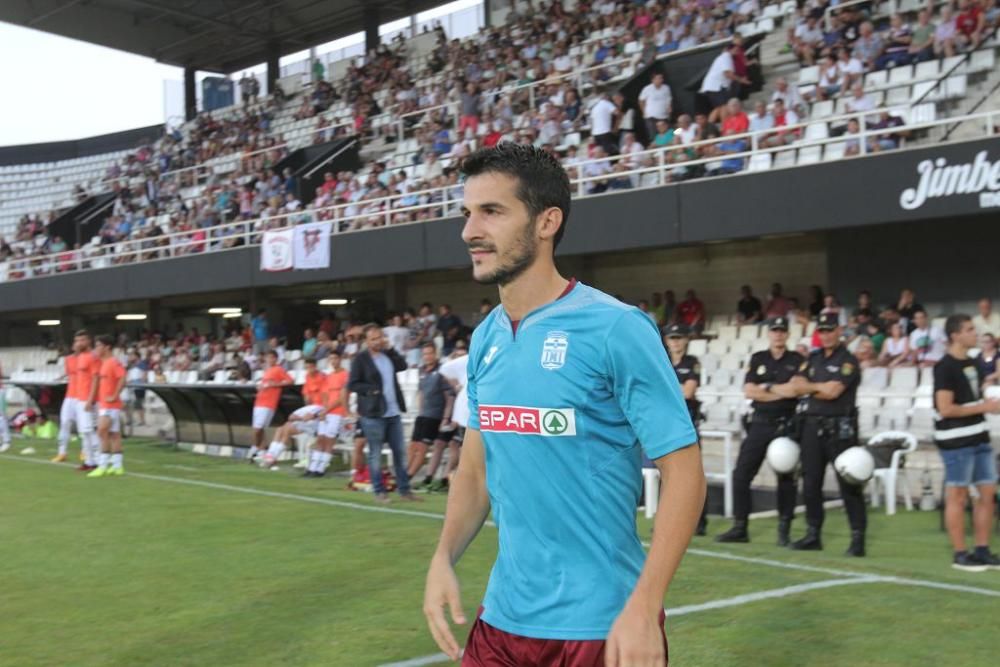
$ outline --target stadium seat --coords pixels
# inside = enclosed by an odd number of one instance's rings
[[[992,49],[981,49],[972,53],[968,65],[967,71],[971,73],[991,71],[995,66],[996,62],[995,51]]]
[[[929,60],[929,61],[918,63],[915,67],[914,74],[914,78],[918,80],[936,79],[940,73],[940,69],[941,61],[937,60]]]
[[[720,358],[720,363],[719,368],[726,371],[731,371],[735,373],[739,372],[741,368],[743,359],[742,355],[729,353]]]
[[[811,108],[810,117],[816,120],[820,120],[834,115],[834,101],[830,100],[822,100],[814,103]]]
[[[870,495],[873,508],[879,506],[881,493],[885,494],[886,514],[891,515],[896,514],[896,499],[898,484],[902,482],[903,497],[905,506],[908,511],[913,510],[912,494],[908,472],[903,466],[906,455],[916,451],[918,444],[917,438],[911,433],[898,430],[893,430],[877,434],[867,442],[870,447],[889,441],[901,441],[905,445],[892,453],[888,467],[876,468],[872,479],[869,484]]]
[[[833,142],[824,146],[823,157],[824,161],[830,161],[842,159],[844,157],[846,150],[846,142]]]
[[[800,149],[799,148],[797,163],[799,165],[806,165],[818,163],[821,159],[822,146],[818,145],[813,146],[806,146]]]
[[[864,84],[865,89],[870,90],[885,87],[888,80],[888,70],[876,70],[865,75]]]
[[[897,367],[892,370],[888,390],[891,393],[900,393],[910,395],[914,393],[918,385],[918,369],[914,367]]]
[[[900,85],[910,82],[913,78],[913,67],[909,65],[899,66],[889,69],[889,85]]]
[[[815,66],[805,67],[799,71],[798,85],[815,84],[819,82],[819,66],[813,65]]]
[[[860,387],[868,390],[877,392],[885,389],[888,383],[888,369],[880,367],[863,368]]]
[[[747,167],[747,171],[765,171],[770,169],[772,165],[772,153],[759,153],[751,155]]]
[[[793,167],[795,164],[795,156],[796,154],[794,150],[786,150],[784,151],[780,151],[775,154],[773,165],[774,168],[782,168]]]
[[[711,354],[720,357],[728,353],[728,349],[729,345],[728,341],[718,339],[708,341],[707,350]]]
[[[688,353],[692,355],[700,358],[708,352],[708,342],[704,339],[696,339],[689,342]]]

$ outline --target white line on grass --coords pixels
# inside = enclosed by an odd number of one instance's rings
[[[445,653],[438,653],[431,655],[415,658],[398,662],[388,663],[379,667],[424,667],[428,665],[434,665],[451,660]]]
[[[863,572],[842,570],[790,563],[769,559],[736,555],[726,552],[689,548],[687,552],[695,555],[732,560],[753,564],[786,569],[820,573],[849,578],[879,578],[882,582],[978,594],[1000,598],[1000,591],[926,580],[904,578]],[[143,479],[194,486],[238,493],[276,498],[378,513],[418,517],[441,521],[445,516],[436,513],[392,508],[259,489],[191,479],[131,472],[127,476]],[[43,460],[3,454],[0,459],[53,466],[72,467],[69,463],[61,464]],[[495,527],[495,522],[487,521],[486,525]],[[648,549],[649,543],[643,543]]]

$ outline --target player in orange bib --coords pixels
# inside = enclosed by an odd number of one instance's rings
[[[113,355],[113,337],[106,335],[97,338],[96,350],[100,363],[97,399],[98,409],[98,433],[101,443],[101,450],[98,467],[89,473],[87,477],[96,478],[107,476],[120,476],[124,474],[121,429],[121,412],[124,406],[120,396],[126,384],[126,373],[124,367]]]
[[[332,459],[333,446],[339,435],[342,421],[347,414],[349,373],[341,367],[341,356],[335,351],[328,356],[331,372],[326,376],[325,395],[325,414],[319,427],[317,441],[305,476],[316,477],[323,477]]]
[[[269,427],[280,401],[281,395],[284,387],[293,385],[294,381],[284,369],[277,364],[277,352],[270,350],[264,354],[264,372],[259,384],[252,415],[253,443],[248,458],[252,464],[261,453],[265,429]]]
[[[74,339],[74,346],[77,351],[75,366],[76,389],[76,426],[81,438],[81,444],[84,455],[84,463],[77,469],[90,472],[96,468],[100,445],[96,431],[98,390],[98,379],[100,362],[92,350],[93,338],[85,329],[76,332]]]
[[[297,434],[316,436],[321,420],[325,402],[326,375],[318,370],[315,359],[309,359],[305,361],[306,369],[306,377],[301,391],[305,405],[291,413],[286,423],[276,430],[272,441],[263,458],[262,466],[277,470],[277,462],[281,454],[290,443],[293,436]]]

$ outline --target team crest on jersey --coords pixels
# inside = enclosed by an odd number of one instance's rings
[[[549,331],[544,341],[541,357],[541,366],[548,370],[555,370],[561,368],[565,364],[568,345],[568,334],[560,331]]]

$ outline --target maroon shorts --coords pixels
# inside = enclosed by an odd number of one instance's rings
[[[604,667],[605,640],[553,640],[523,637],[502,631],[484,622],[480,617],[484,609],[480,608],[468,638],[461,663],[462,667]],[[668,656],[668,644],[665,631],[663,631],[664,656]],[[661,612],[660,619],[661,631],[665,620],[665,614]]]

